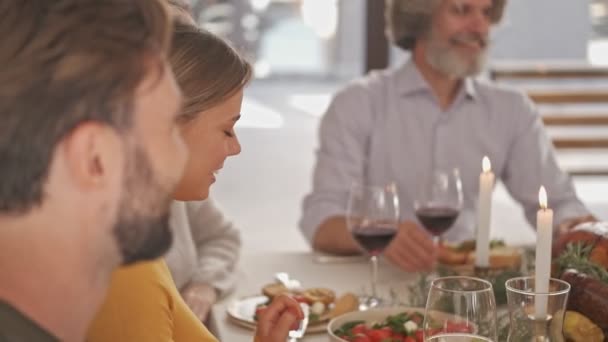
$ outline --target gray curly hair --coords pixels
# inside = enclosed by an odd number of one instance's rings
[[[435,9],[443,0],[387,0],[385,14],[386,24],[385,31],[388,38],[395,45],[405,50],[411,50],[417,39],[427,34],[430,28],[432,14]],[[508,0],[493,0],[492,11],[490,15],[492,24],[496,24],[501,20],[506,2]]]

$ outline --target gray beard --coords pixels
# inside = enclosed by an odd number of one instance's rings
[[[428,48],[425,55],[427,62],[434,68],[440,72],[447,75],[452,78],[457,79],[461,79],[466,77],[478,75],[483,70],[487,57],[487,53],[485,49],[472,59],[469,61],[462,57],[453,47],[440,45],[431,40],[428,44]]]

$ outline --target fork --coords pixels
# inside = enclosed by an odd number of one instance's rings
[[[309,312],[310,308],[308,304],[302,303],[300,303],[300,306],[304,314],[304,318],[303,319],[296,330],[291,330],[289,333],[287,342],[296,342],[299,340],[298,339],[302,338],[304,334],[308,324],[309,318]]]

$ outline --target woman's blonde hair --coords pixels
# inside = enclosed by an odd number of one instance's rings
[[[409,50],[413,48],[416,40],[424,36],[429,32],[431,25],[432,15],[437,6],[444,0],[388,0],[386,4],[385,15],[386,26],[385,31],[388,38],[395,45],[405,50]],[[493,0],[492,9],[490,15],[492,24],[496,24],[501,20],[506,2],[508,0]]]
[[[237,51],[221,38],[208,31],[186,24],[177,22],[175,26],[169,60],[174,72],[176,80],[182,91],[184,102],[181,116],[182,120],[186,122],[196,117],[199,113],[216,105],[234,94],[245,86],[252,77],[252,66]]]

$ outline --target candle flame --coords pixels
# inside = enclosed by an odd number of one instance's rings
[[[486,156],[484,156],[482,160],[482,169],[484,173],[490,172],[491,170],[491,163],[488,157]]]
[[[541,186],[539,192],[539,203],[541,208],[543,209],[547,209],[548,205],[547,204],[547,194],[545,189],[544,186]]]

